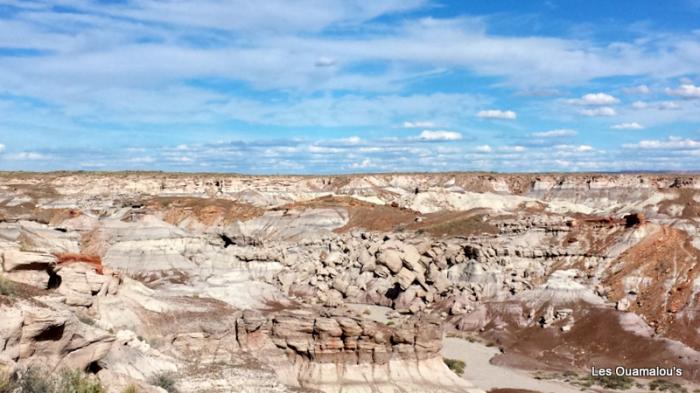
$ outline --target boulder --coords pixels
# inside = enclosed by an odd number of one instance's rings
[[[406,268],[402,268],[396,276],[396,281],[399,285],[402,290],[406,290],[416,279],[416,273]]]
[[[401,255],[399,251],[392,249],[382,249],[378,254],[376,259],[377,263],[387,267],[393,274],[397,273],[402,269],[403,263]]]

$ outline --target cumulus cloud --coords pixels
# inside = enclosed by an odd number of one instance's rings
[[[645,109],[649,107],[649,105],[647,102],[641,101],[634,101],[631,106],[635,109]]]
[[[523,146],[517,145],[513,145],[515,146],[502,146],[498,147],[499,152],[500,151],[507,152],[525,152],[527,149]]]
[[[592,117],[606,117],[615,116],[617,113],[614,108],[610,107],[600,107],[598,108],[584,109],[579,112],[585,116]]]
[[[660,110],[677,110],[681,109],[681,106],[677,103],[673,101],[663,101],[658,103],[657,108]]]
[[[568,100],[569,104],[580,105],[596,106],[605,105],[611,105],[619,103],[619,99],[611,95],[604,93],[590,93],[582,96],[581,98],[577,99]]]
[[[535,132],[530,135],[537,138],[552,138],[567,137],[576,136],[577,132],[572,129],[554,129],[549,131]]]
[[[583,144],[581,145],[559,144],[561,145],[556,145],[553,147],[557,150],[573,152],[590,152],[594,150],[594,149],[591,145],[587,145]]]
[[[0,46],[15,47],[19,41],[33,56],[7,56],[2,59],[0,110],[0,135],[23,130],[4,142],[11,146],[32,146],[36,154],[50,155],[53,159],[33,162],[8,161],[0,155],[4,168],[49,169],[81,165],[114,169],[138,167],[197,170],[203,165],[222,171],[276,172],[280,167],[309,172],[345,169],[369,159],[378,169],[491,168],[521,170],[551,168],[551,146],[530,146],[523,152],[488,146],[490,154],[475,154],[475,147],[464,143],[448,143],[455,151],[441,150],[419,138],[418,132],[445,129],[466,130],[480,109],[509,105],[510,92],[525,91],[541,97],[557,95],[576,97],[569,89],[585,87],[594,93],[580,97],[578,111],[617,105],[617,98],[599,91],[613,92],[615,76],[644,77],[647,83],[700,73],[700,47],[697,36],[677,30],[644,41],[611,36],[611,40],[568,36],[502,34],[490,26],[491,18],[464,16],[426,17],[434,4],[427,0],[329,0],[325,2],[270,0],[269,7],[248,7],[246,0],[201,0],[194,8],[176,0],[129,0],[110,2],[65,0],[69,13],[43,1],[12,1],[12,11],[0,17]],[[661,122],[697,124],[696,103],[682,100],[693,81],[679,80],[676,98],[684,106],[676,112],[658,112],[678,104],[649,103],[655,113],[636,113],[633,119],[651,127]],[[471,82],[488,78],[499,88],[462,93],[438,93],[430,88],[433,75],[444,75],[451,84],[450,73],[464,73]],[[203,142],[229,138],[231,123],[240,124],[240,135],[260,137],[267,131],[286,141],[275,146],[275,141],[210,146]],[[337,135],[350,129],[364,136],[376,131],[378,140],[291,141],[292,136]],[[569,168],[627,168],[637,163],[606,156],[607,161],[595,162],[565,158]],[[125,151],[122,141],[135,140],[153,147],[164,135],[174,144],[169,150]],[[535,124],[521,129],[513,122],[508,144],[522,143],[532,130],[547,130]],[[483,119],[516,119],[514,111],[492,109],[481,114]],[[389,141],[380,138],[405,123],[412,136]],[[561,115],[550,106],[538,113],[545,120]],[[74,147],[75,138],[96,150]],[[478,155],[478,161],[461,161],[468,154]],[[150,162],[139,162],[137,155],[152,157]],[[14,155],[28,161],[35,155]],[[539,138],[556,138],[554,132]],[[551,103],[550,98],[532,101]]]
[[[5,150],[5,146],[4,144],[0,144],[0,153],[1,153]]]
[[[624,122],[626,123],[621,123],[611,126],[612,129],[626,130],[635,129],[643,129],[644,127],[640,124],[637,122]]]
[[[491,110],[482,110],[477,113],[477,117],[487,119],[496,119],[513,120],[517,118],[517,114],[513,111],[507,110],[489,109]]]
[[[403,128],[431,128],[435,127],[435,123],[428,121],[405,121],[403,124]]]
[[[646,85],[642,84],[644,85],[639,85],[637,86],[624,88],[623,91],[628,94],[651,94],[652,90]]]
[[[442,130],[423,130],[415,139],[426,141],[454,141],[462,139],[462,134],[458,132]]]
[[[368,168],[373,166],[372,162],[370,159],[366,158],[360,162],[355,162],[351,164],[351,168],[358,169],[363,169]]]
[[[689,84],[683,84],[675,89],[667,88],[666,90],[667,94],[684,98],[689,99],[695,99],[700,98],[700,86],[696,86],[688,83]]]
[[[343,144],[355,145],[360,144],[363,142],[361,138],[357,136],[349,136],[351,137],[343,138],[342,138],[337,141]]]
[[[669,150],[687,150],[700,149],[700,141],[694,140],[689,138],[685,138],[674,136],[670,136],[666,139],[660,139],[642,140],[637,143],[631,144],[624,144],[623,147],[629,149],[656,150],[666,149]]]
[[[654,102],[636,101],[632,103],[631,107],[638,110],[647,109],[654,109],[663,111],[666,110],[678,110],[682,107],[677,103],[673,101],[662,101]]]
[[[493,148],[489,145],[480,145],[475,148],[475,151],[482,153],[489,153],[493,152]]]

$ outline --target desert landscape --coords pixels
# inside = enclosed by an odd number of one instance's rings
[[[107,392],[326,392],[600,392],[617,390],[691,392],[700,390],[700,220],[700,176],[679,173],[569,174],[425,173],[324,176],[256,176],[146,172],[61,172],[39,173],[3,172],[0,177],[0,391],[31,370],[77,370]],[[591,367],[681,369],[683,375],[605,378],[591,376]]]

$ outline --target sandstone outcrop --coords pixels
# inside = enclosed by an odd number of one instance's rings
[[[556,369],[582,370],[591,356],[615,364],[651,356],[662,365],[674,361],[689,370],[700,370],[700,337],[698,330],[700,227],[697,222],[700,180],[694,175],[658,174],[395,174],[354,176],[278,177],[201,174],[132,173],[120,175],[83,173],[26,174],[0,173],[0,273],[7,286],[0,298],[0,362],[16,369],[40,363],[50,367],[76,367],[94,373],[116,393],[131,383],[145,392],[158,391],[149,381],[160,373],[175,373],[180,391],[231,392],[244,379],[253,391],[397,392],[466,391],[475,387],[447,370],[439,354],[444,333],[471,335],[500,346],[499,363],[521,365],[528,362]],[[611,352],[587,347],[600,323],[609,328]],[[699,381],[699,373],[692,371],[685,378]]]

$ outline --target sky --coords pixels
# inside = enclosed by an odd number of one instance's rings
[[[148,170],[266,174],[311,174],[428,171],[488,171],[511,172],[570,171],[700,171],[700,0],[533,1],[345,0],[197,0],[24,1],[0,0],[0,170]]]

